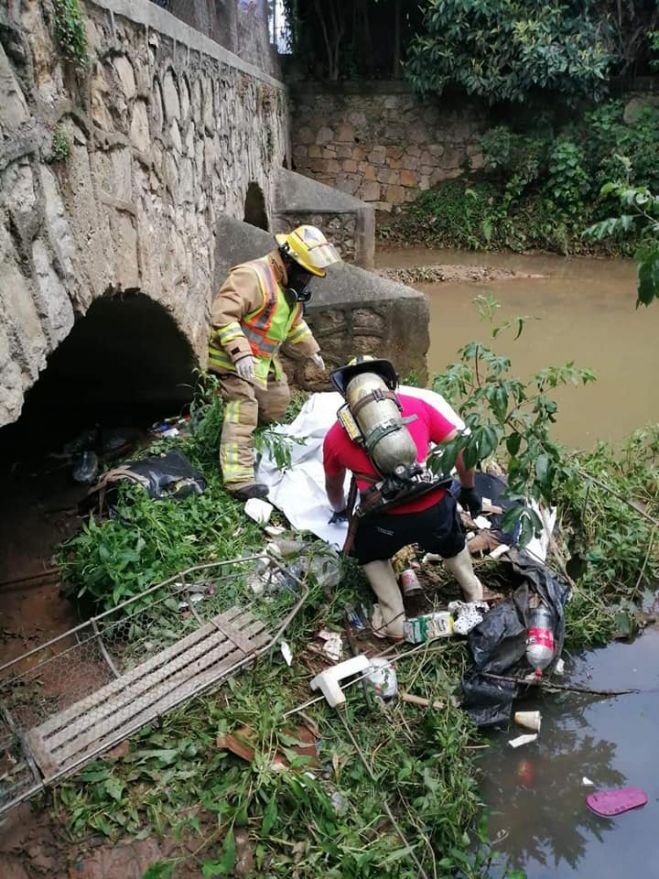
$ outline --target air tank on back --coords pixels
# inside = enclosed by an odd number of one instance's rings
[[[379,472],[384,475],[391,475],[397,467],[414,465],[417,460],[417,450],[413,438],[405,425],[401,423],[401,413],[395,401],[383,395],[390,393],[384,380],[377,373],[364,372],[351,379],[347,385],[346,398],[355,419],[361,430],[372,459]],[[382,391],[377,399],[370,400],[360,407],[360,401],[374,392]]]

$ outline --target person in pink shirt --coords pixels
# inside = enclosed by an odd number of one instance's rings
[[[444,485],[423,489],[418,495],[385,505],[359,517],[351,551],[361,566],[378,600],[379,612],[373,628],[394,639],[403,639],[405,614],[402,596],[391,563],[392,556],[406,545],[417,544],[426,551],[439,554],[460,585],[467,601],[482,599],[482,586],[475,574],[458,514],[456,500]],[[367,372],[381,375],[390,391],[389,398],[398,401],[401,419],[415,443],[417,463],[424,465],[432,445],[451,441],[457,434],[456,426],[431,405],[420,399],[396,392],[397,378],[393,365],[388,360],[362,358],[335,372],[340,377],[334,383],[346,396],[352,379]],[[333,512],[331,521],[346,520],[353,511],[347,509],[344,487],[347,471],[353,474],[362,501],[377,480],[382,479],[362,441],[351,438],[343,423],[337,419],[324,438],[323,459],[326,492]],[[474,486],[475,470],[465,468],[461,452],[456,462],[456,469],[462,486],[458,498],[462,507],[477,516],[481,509],[481,499]]]

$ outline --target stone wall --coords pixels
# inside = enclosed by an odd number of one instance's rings
[[[302,224],[311,224],[321,229],[346,261],[371,270],[374,265],[375,235],[375,220],[373,208],[350,196],[294,172],[280,168],[275,188],[273,227],[275,232],[287,232]]]
[[[482,161],[478,146],[480,135],[486,127],[486,113],[472,108],[440,101],[421,101],[403,83],[343,84],[335,89],[323,84],[299,83],[292,86],[292,111],[293,163],[295,170],[358,198],[380,210],[389,211],[417,197],[419,193],[442,180],[460,175],[466,163],[472,168],[479,167]]]
[[[288,145],[286,96],[282,83],[192,29],[149,0],[85,0],[83,4],[90,60],[82,74],[63,61],[54,37],[54,10],[51,0],[25,0],[0,7],[0,425],[18,419],[25,393],[46,365],[46,360],[96,298],[117,291],[140,291],[160,303],[175,320],[201,361],[205,361],[209,301],[214,285],[215,224],[223,213],[242,218],[248,184],[259,186],[270,214],[276,173],[285,160]]]

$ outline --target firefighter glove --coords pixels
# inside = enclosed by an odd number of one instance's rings
[[[458,500],[463,509],[467,511],[474,517],[480,514],[482,507],[482,499],[477,490],[473,487],[464,487],[463,485],[458,496]]]
[[[319,369],[323,371],[325,370],[325,366],[324,361],[322,357],[319,353],[315,353],[310,358],[313,364]]]
[[[246,381],[254,381],[255,375],[255,359],[251,354],[241,358],[234,364],[239,377]]]

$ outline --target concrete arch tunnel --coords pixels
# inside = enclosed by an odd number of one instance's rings
[[[48,357],[46,367],[27,394],[21,415],[16,422],[0,429],[0,447],[6,454],[55,449],[81,431],[97,424],[106,427],[147,425],[157,418],[178,413],[192,398],[196,358],[189,342],[165,307],[139,291],[118,294],[107,294],[93,302],[85,315],[77,320],[68,335]]]

